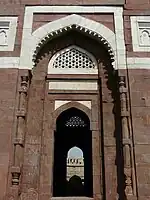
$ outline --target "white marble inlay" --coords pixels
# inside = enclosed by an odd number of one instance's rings
[[[0,51],[13,51],[14,47],[16,34],[17,22],[17,17],[0,17]]]
[[[49,84],[49,89],[52,90],[78,90],[76,91],[81,90],[96,90],[98,89],[97,82],[98,81],[73,81],[69,80],[71,81],[50,81]]]
[[[131,27],[132,39],[133,51],[138,52],[149,52],[150,50],[150,16],[132,16],[130,17],[131,21]]]
[[[150,58],[146,57],[144,58],[143,56],[142,58],[138,57],[130,57],[128,58],[127,59],[127,63],[128,69],[150,69]]]
[[[0,46],[3,46],[8,45],[8,35],[10,22],[0,21]]]
[[[71,102],[77,102],[81,104],[82,104],[90,109],[91,109],[91,101],[72,101],[60,100],[56,100],[55,103],[55,110],[63,105],[64,105]]]
[[[141,46],[145,46],[146,47],[150,46],[150,22],[138,22],[139,34],[139,45]]]
[[[18,57],[0,57],[0,68],[19,68],[19,64],[20,58]]]
[[[74,24],[79,25],[100,35],[105,38],[112,48],[115,55],[114,67],[115,69],[124,68],[126,64],[125,55],[124,35],[123,24],[123,7],[107,6],[70,6],[38,6],[26,7],[25,13],[22,42],[21,52],[21,56],[20,65],[32,69],[33,65],[32,61],[32,57],[36,48],[39,43],[45,36],[53,31],[56,31],[67,26]],[[33,15],[35,13],[63,13],[72,14],[65,17],[48,23],[39,28],[32,33]],[[97,13],[95,14],[102,13],[110,13],[114,14],[115,29],[115,33],[113,32],[102,24],[97,22],[80,16],[81,13],[92,13],[90,14]]]

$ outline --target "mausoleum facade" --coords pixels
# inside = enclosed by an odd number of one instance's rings
[[[0,200],[150,200],[150,101],[150,0],[117,0],[75,0],[63,0],[59,1],[49,0],[1,0],[0,6],[0,123]]]

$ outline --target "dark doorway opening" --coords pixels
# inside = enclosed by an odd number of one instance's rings
[[[67,192],[68,196],[84,196],[84,186],[80,177],[75,175],[71,177],[67,184]]]
[[[54,147],[54,167],[53,190],[53,196],[83,196],[92,197],[93,193],[93,186],[92,163],[92,135],[90,129],[90,122],[88,117],[85,113],[80,110],[76,108],[71,108],[61,113],[56,122],[56,127]],[[81,149],[83,153],[84,163],[84,183],[80,176],[74,175],[67,181],[67,155],[69,150],[75,146]]]

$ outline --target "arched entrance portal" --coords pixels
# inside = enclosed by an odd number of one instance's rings
[[[76,108],[69,108],[69,109],[61,113],[57,119],[56,124],[56,130],[54,140],[55,138],[54,149],[54,168],[53,191],[53,196],[83,196],[92,197],[93,193],[92,188],[93,188],[92,177],[92,137],[90,129],[90,122],[88,116],[82,111]],[[84,173],[84,181],[82,181],[82,177],[80,177],[80,173],[74,175],[67,180],[67,157],[69,150],[73,147],[77,147],[81,149],[83,153],[83,157],[84,161],[82,167],[84,167],[84,170],[82,170]],[[81,167],[80,161],[73,157],[71,161],[74,167]],[[76,152],[74,152],[76,158],[78,156]]]
[[[34,132],[39,134],[43,133],[42,143],[44,148],[41,161],[40,174],[42,175],[40,181],[40,187],[44,189],[50,198],[55,197],[61,197],[61,198],[74,196],[91,197],[95,199],[101,199],[105,194],[109,194],[107,199],[115,198],[114,188],[117,188],[116,183],[112,177],[115,177],[115,162],[111,162],[116,159],[112,156],[112,151],[115,156],[114,134],[115,128],[114,114],[111,112],[115,102],[113,98],[115,95],[116,89],[114,75],[109,54],[107,50],[103,44],[85,34],[75,30],[71,30],[47,42],[39,52],[37,59],[37,64],[33,71],[33,76],[30,88],[31,92],[28,110],[31,116],[28,121],[35,121],[38,126],[35,128]],[[77,173],[67,176],[67,157],[69,150],[74,147],[78,147],[83,152],[84,166],[84,176]],[[44,195],[42,190],[40,190],[40,195]],[[39,131],[41,123],[42,125],[41,132]],[[43,108],[43,114],[41,111]],[[28,129],[32,132],[33,130]],[[109,166],[105,168],[108,164]]]

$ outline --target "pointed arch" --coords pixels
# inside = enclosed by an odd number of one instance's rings
[[[33,32],[31,38],[32,36],[32,46],[30,45],[32,53],[32,55],[33,65],[36,58],[37,54],[39,51],[43,46],[45,44],[50,40],[62,34],[63,33],[68,31],[72,29],[75,29],[88,35],[93,38],[94,38],[102,43],[107,50],[109,54],[111,59],[116,61],[116,48],[115,33],[111,30],[102,24],[98,22],[91,20],[75,14],[73,14],[68,16],[48,23],[42,26]],[[116,62],[112,63],[116,69]]]
[[[73,185],[69,183],[70,178],[74,176],[74,175],[79,177],[81,183],[84,183],[82,192],[82,196],[93,197],[93,186],[92,155],[92,133],[90,129],[90,122],[88,117],[86,113],[77,108],[71,107],[71,108],[63,110],[57,118],[56,123],[56,128],[54,136],[54,166],[53,189],[53,196],[59,197],[60,196],[81,196],[81,193],[78,193],[78,190],[75,190],[75,193],[72,193],[72,186],[78,187],[78,182],[73,182]],[[74,126],[68,127],[65,122],[73,116],[77,116],[83,120],[87,125],[86,127],[78,126]],[[77,147],[80,155],[77,157],[68,157],[68,151],[73,147]],[[76,156],[76,151],[75,154]]]
[[[69,102],[61,106],[54,111],[53,116],[55,120],[57,119],[60,114],[64,112],[64,111],[74,107],[75,108],[79,109],[80,110],[86,114],[88,117],[90,121],[91,119],[91,110],[89,108],[82,104],[78,102],[72,101],[74,102]]]

